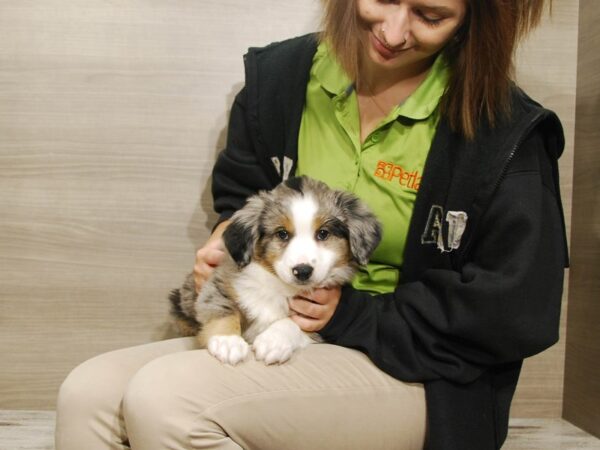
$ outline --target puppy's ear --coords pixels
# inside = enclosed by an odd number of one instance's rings
[[[239,221],[234,219],[227,227],[223,234],[223,241],[226,248],[235,262],[240,268],[246,266],[251,260],[253,249],[253,240],[251,227],[244,225]]]
[[[232,220],[223,233],[223,241],[226,248],[238,266],[242,268],[249,264],[252,258],[255,244],[258,239],[259,233],[259,223],[261,214],[264,207],[264,201],[263,194],[259,194],[249,198],[245,206],[232,216]]]
[[[343,217],[348,230],[350,249],[355,260],[359,265],[363,265],[367,264],[371,255],[381,240],[382,234],[382,228],[380,223],[367,206],[360,200],[353,195],[346,192],[340,191],[336,199],[337,205],[341,208]]]

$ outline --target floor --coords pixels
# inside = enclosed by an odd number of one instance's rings
[[[567,422],[557,419],[513,419],[510,426],[509,437],[502,450],[600,450],[600,440],[588,434]],[[53,450],[53,430],[55,416],[53,412],[28,411],[0,411],[0,450]]]
[[[0,410],[0,450],[53,450],[53,430],[55,418],[55,413],[46,411],[14,411]]]

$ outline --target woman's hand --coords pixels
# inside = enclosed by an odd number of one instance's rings
[[[295,297],[289,301],[289,305],[292,312],[291,318],[303,331],[310,332],[316,332],[324,328],[326,324],[330,321],[338,305],[341,295],[341,287],[338,286],[330,288],[320,288]]]
[[[212,274],[214,270],[221,262],[224,256],[223,244],[221,236],[230,221],[226,221],[219,224],[204,246],[199,249],[196,254],[196,258],[193,272],[196,292],[199,293],[204,284]]]

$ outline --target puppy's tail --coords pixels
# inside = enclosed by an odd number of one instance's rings
[[[170,311],[179,332],[183,336],[196,336],[201,328],[199,322],[195,319],[194,312],[194,305],[196,298],[195,291],[190,292],[187,280],[182,288],[172,290],[169,296],[170,306]]]

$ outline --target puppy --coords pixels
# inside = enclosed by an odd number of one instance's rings
[[[222,362],[234,365],[246,358],[251,344],[257,359],[269,364],[286,362],[295,350],[319,340],[318,335],[304,333],[289,317],[288,300],[298,294],[316,288],[341,285],[350,281],[358,267],[367,263],[371,254],[381,239],[381,225],[365,204],[349,193],[330,189],[323,183],[307,177],[291,178],[269,192],[262,192],[249,198],[245,206],[234,214],[223,235],[226,256],[202,288],[201,293],[196,295],[192,273],[188,276],[183,286],[170,294],[171,312],[183,334],[196,335],[200,344]]]

